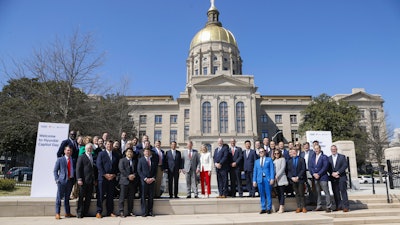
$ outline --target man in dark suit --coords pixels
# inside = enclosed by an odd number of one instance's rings
[[[296,213],[300,213],[301,212],[305,213],[307,212],[305,204],[304,187],[304,182],[305,184],[307,178],[306,175],[306,164],[304,158],[297,156],[297,153],[295,149],[290,149],[289,153],[291,157],[289,161],[287,163],[288,178],[293,187],[295,194],[297,206]]]
[[[176,150],[176,145],[177,145],[175,141],[171,141],[171,150],[167,150],[165,160],[164,166],[165,164],[165,170],[168,174],[168,184],[169,194],[170,198],[174,198],[172,197],[178,198],[178,189],[179,173],[180,175],[182,168],[183,170],[183,165],[181,153],[180,151]]]
[[[245,148],[243,151],[243,169],[245,173],[246,181],[246,187],[249,193],[249,197],[255,197],[255,188],[252,184],[253,180],[253,175],[254,163],[257,159],[257,155],[255,151],[256,150],[250,149],[251,145],[251,141],[247,140],[245,142]]]
[[[230,167],[231,165],[230,172],[230,183],[231,187],[230,191],[231,191],[230,195],[233,197],[237,196],[236,195],[236,189],[238,190],[239,196],[239,197],[243,197],[243,190],[241,180],[241,172],[243,163],[243,159],[242,148],[236,146],[236,141],[233,137],[230,142],[229,151],[230,158],[232,159],[231,162]]]
[[[138,174],[139,174],[142,186],[141,204],[142,214],[143,217],[150,216],[155,216],[153,212],[154,187],[156,178],[157,168],[157,163],[150,158],[152,158],[151,154],[151,150],[148,148],[144,148],[144,157],[141,157],[138,162]],[[148,200],[146,202],[146,196],[148,196]]]
[[[303,151],[301,151],[300,156],[301,157],[305,159],[306,167],[306,171],[307,179],[305,183],[307,187],[308,195],[309,204],[316,205],[317,199],[317,195],[315,189],[315,185],[314,180],[309,170],[309,163],[313,157],[314,157],[315,153],[311,148],[310,150],[309,142],[305,142],[303,145]]]
[[[223,143],[223,139],[219,137],[218,142],[218,146],[214,151],[214,158],[213,156],[214,163],[216,170],[218,187],[219,195],[217,198],[225,198],[228,194],[228,174],[230,166],[229,158],[228,153],[229,155],[229,147],[225,144]]]
[[[69,134],[69,138],[65,140],[61,141],[63,142],[61,143],[57,153],[57,157],[60,157],[64,155],[64,151],[66,146],[68,146],[71,148],[72,152],[72,159],[74,159],[75,166],[76,164],[79,152],[78,144],[76,140],[76,135],[77,135],[76,131],[72,130],[71,130]]]
[[[97,211],[96,218],[102,218],[102,208],[103,210],[102,204],[103,196],[106,195],[106,199],[107,215],[113,217],[117,217],[113,212],[114,205],[113,201],[116,184],[116,176],[118,173],[118,168],[119,158],[118,153],[112,151],[113,142],[110,140],[106,142],[106,151],[100,152],[97,158],[98,178],[99,191],[97,201]]]
[[[135,183],[138,182],[137,167],[137,161],[133,157],[134,153],[132,148],[127,148],[125,152],[126,157],[120,159],[118,169],[119,167],[120,175],[119,183],[120,185],[119,208],[119,212],[121,217],[125,217],[124,210],[124,201],[127,196],[128,203],[128,215],[135,216],[133,209],[134,197],[136,190],[135,191],[136,186]]]
[[[314,145],[314,149],[315,153],[314,157],[312,157],[310,162],[309,163],[309,168],[310,172],[312,175],[316,185],[317,199],[317,206],[315,210],[316,211],[321,211],[322,209],[322,202],[321,189],[323,190],[325,194],[326,204],[326,212],[331,212],[332,210],[331,208],[332,204],[330,198],[330,194],[328,185],[329,177],[327,172],[329,167],[328,157],[322,153],[321,148],[318,144]]]
[[[77,181],[79,189],[79,195],[77,209],[77,218],[83,218],[84,216],[88,216],[88,213],[91,201],[94,183],[95,183],[95,179],[94,172],[95,168],[93,164],[94,162],[92,155],[93,145],[90,143],[85,145],[85,153],[79,156],[77,161],[76,172]]]
[[[271,149],[269,145],[270,145],[270,141],[268,137],[265,137],[263,140],[262,149],[263,147],[266,152],[265,156],[268,157],[270,157],[274,154],[272,153],[271,155]]]
[[[74,165],[72,156],[72,150],[70,146],[66,145],[64,149],[64,156],[59,157],[56,162],[53,172],[55,181],[57,185],[56,209],[56,213],[55,217],[57,220],[60,219],[60,215],[61,201],[64,197],[65,217],[67,218],[72,217],[76,217],[70,213],[69,197],[71,193],[74,180],[74,170],[75,172]]]
[[[329,163],[330,165],[329,169],[330,175],[330,179],[332,186],[333,193],[336,206],[336,211],[341,210],[344,212],[349,212],[349,205],[347,191],[347,181],[346,170],[348,167],[347,159],[344,155],[337,153],[337,146],[332,144],[331,149],[331,156],[329,156]]]
[[[139,152],[142,157],[143,155],[143,150],[146,148],[152,149],[154,147],[150,145],[150,143],[148,135],[143,135],[142,137],[142,141],[136,145],[136,150],[138,154]],[[148,142],[148,145],[145,143]]]

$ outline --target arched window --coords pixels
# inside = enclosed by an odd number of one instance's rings
[[[202,105],[202,132],[205,133],[211,133],[211,106],[210,102],[204,102]]]
[[[228,131],[228,107],[226,102],[221,102],[219,105],[219,122],[220,133],[227,133]]]
[[[245,118],[244,107],[244,103],[242,102],[238,102],[236,105],[236,129],[237,133],[245,133]]]

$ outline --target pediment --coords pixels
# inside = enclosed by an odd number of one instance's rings
[[[193,84],[193,86],[198,87],[206,86],[209,87],[213,87],[211,86],[218,87],[253,87],[253,85],[251,83],[242,81],[242,80],[235,78],[232,76],[223,75],[219,75],[219,76],[212,77],[209,79],[203,80]]]
[[[341,100],[348,101],[383,101],[383,100],[380,95],[372,95],[361,91],[356,93],[348,95],[348,96],[341,98]]]

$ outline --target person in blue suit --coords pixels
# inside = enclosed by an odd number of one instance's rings
[[[218,187],[219,195],[217,198],[227,198],[225,197],[229,194],[228,191],[228,173],[230,166],[229,158],[228,156],[229,152],[229,148],[228,145],[224,144],[222,138],[218,138],[218,146],[214,151],[214,157],[213,159],[216,170]]]
[[[274,170],[274,166],[273,162],[271,158],[265,156],[266,152],[264,149],[260,149],[259,154],[260,154],[260,158],[254,162],[253,179],[253,186],[258,188],[260,196],[261,208],[260,214],[268,213],[269,215],[271,212],[272,204],[271,187],[274,183],[275,174]]]
[[[329,178],[327,171],[328,172],[329,165],[328,156],[324,155],[321,149],[320,145],[316,144],[314,147],[315,154],[308,163],[309,163],[309,168],[311,175],[312,175],[316,185],[317,199],[317,206],[315,210],[313,211],[321,211],[322,209],[322,202],[321,189],[324,191],[326,200],[326,212],[330,212],[332,211],[331,206],[332,206],[328,184]]]
[[[65,216],[66,218],[71,217],[76,217],[70,213],[70,208],[69,199],[74,181],[74,172],[75,170],[72,155],[73,150],[68,144],[64,148],[64,155],[58,158],[55,164],[54,171],[53,169],[54,177],[55,181],[57,185],[57,189],[56,204],[55,209],[56,213],[55,218],[60,219],[61,198],[64,198]]]

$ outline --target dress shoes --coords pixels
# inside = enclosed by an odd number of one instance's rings
[[[313,210],[314,211],[322,211],[322,208],[318,207]]]
[[[226,198],[226,196],[225,195],[221,195],[220,198]]]
[[[307,209],[304,207],[303,206],[302,213],[307,213]]]
[[[267,210],[267,214],[271,214],[271,210]]]
[[[68,218],[75,217],[77,216],[70,213],[66,213],[68,214],[65,214],[65,218]]]
[[[185,198],[190,199],[192,197],[189,195]]]
[[[302,210],[299,208],[297,208],[295,212],[298,213],[300,213]]]
[[[125,218],[126,216],[125,217],[124,212],[120,212],[120,216],[121,218]]]
[[[147,217],[147,214],[142,214],[142,217]]]
[[[96,213],[96,218],[101,219],[102,217],[101,213]]]
[[[155,215],[151,212],[152,213],[148,213],[147,216],[155,217]]]
[[[113,213],[112,213],[108,216],[113,217],[118,217]]]
[[[330,208],[326,208],[325,212],[328,213],[332,212],[332,209]]]
[[[55,216],[56,221],[57,220],[61,219],[60,214],[57,213]]]
[[[199,198],[197,194],[194,198]]]
[[[261,210],[259,214],[264,214],[268,212],[265,210]]]
[[[174,198],[172,197],[174,196],[169,196],[170,199]]]
[[[173,198],[178,199],[179,199],[179,196],[176,196]]]
[[[349,212],[349,209],[347,208],[343,208],[343,212],[346,212],[344,213]]]
[[[129,216],[136,217],[136,215],[132,212],[128,214],[131,215]]]

